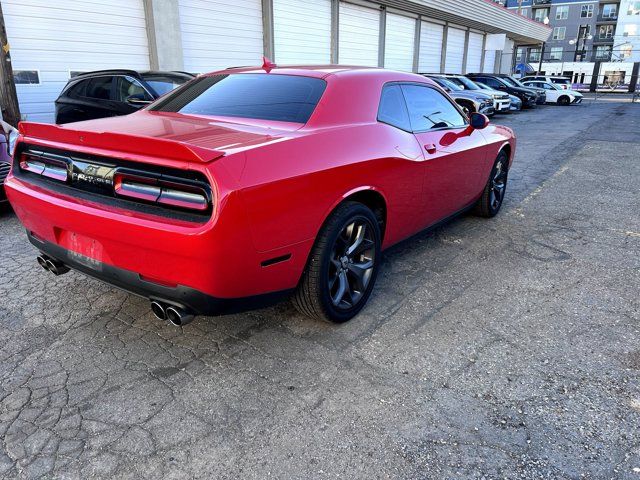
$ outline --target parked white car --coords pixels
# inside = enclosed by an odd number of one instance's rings
[[[564,89],[559,85],[553,83],[542,81],[530,81],[521,82],[528,87],[535,87],[544,89],[546,94],[546,103],[556,103],[560,105],[564,105],[577,104],[581,103],[583,99],[583,95],[579,92],[572,90],[568,90]]]
[[[546,75],[532,76],[530,75],[520,79],[521,82],[534,81],[541,81],[554,84],[565,90],[571,90],[571,79],[567,77],[559,76],[544,76]]]

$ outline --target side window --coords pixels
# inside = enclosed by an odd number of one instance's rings
[[[497,89],[501,87],[501,83],[495,79],[493,78],[486,78],[484,83],[485,83],[492,88]]]
[[[97,77],[89,80],[84,96],[91,98],[103,100],[111,100],[112,77]]]
[[[83,80],[85,81],[80,81],[71,86],[66,92],[66,96],[74,98],[85,96],[86,88],[90,80]]]
[[[378,119],[379,121],[396,127],[406,131],[411,131],[411,125],[409,120],[409,116],[403,94],[399,85],[389,85],[384,87],[382,91],[378,113]]]
[[[455,106],[443,95],[432,87],[409,84],[402,87],[408,110],[412,129],[415,132],[425,131],[433,129],[463,127],[466,125],[465,119]]]
[[[128,97],[135,97],[140,100],[152,101],[153,99],[136,79],[129,77],[116,77],[116,81],[115,100],[119,102],[125,102]]]

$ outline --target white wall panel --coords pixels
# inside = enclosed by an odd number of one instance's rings
[[[483,43],[484,35],[470,31],[469,35],[469,39],[467,51],[466,73],[475,73],[480,72],[483,52]]]
[[[390,69],[405,71],[413,71],[413,63],[415,36],[416,19],[392,13],[387,13],[386,18],[385,41],[385,50],[384,67]]]
[[[338,55],[340,64],[353,65],[374,66],[378,65],[380,13],[377,9],[341,2],[339,6],[339,40]]]
[[[263,45],[262,10],[260,0],[179,0],[179,10],[185,70],[194,73],[204,73],[233,66],[262,65]]]
[[[421,21],[419,57],[419,66],[418,71],[422,73],[440,73],[441,67],[442,48],[444,25]]]
[[[484,52],[484,58],[483,73],[495,73],[494,68],[495,70],[495,65],[496,51],[492,50],[488,50]]]
[[[449,73],[453,74],[462,73],[463,69],[465,38],[466,34],[465,30],[456,28],[449,26],[447,34],[447,40],[445,67],[445,73]]]
[[[330,64],[331,52],[331,0],[315,0],[311,3],[307,0],[273,0],[274,18],[274,61],[279,64]]]
[[[39,70],[40,85],[16,85],[21,112],[28,120],[51,123],[55,120],[55,100],[69,78],[69,71],[87,71],[110,68],[149,69],[149,53],[144,9],[142,0],[104,0],[100,2],[81,0],[60,2],[48,0],[2,0],[2,5],[14,70]]]

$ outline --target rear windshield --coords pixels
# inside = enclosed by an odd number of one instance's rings
[[[192,79],[192,77],[180,75],[152,74],[144,74],[143,78],[160,97]]]
[[[235,117],[301,123],[306,123],[312,114],[326,87],[326,82],[322,79],[300,76],[268,74],[226,74],[220,75],[200,77],[189,85],[172,94],[151,109],[159,111],[199,115]]]

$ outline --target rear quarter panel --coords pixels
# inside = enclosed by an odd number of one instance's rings
[[[241,169],[235,164],[232,169],[238,173],[238,178],[249,217],[252,238],[258,251],[267,251],[314,239],[328,215],[345,197],[360,190],[374,190],[384,197],[387,207],[387,222],[383,247],[390,245],[416,232],[422,212],[423,182],[422,153],[414,135],[384,124],[377,123],[326,129],[247,152]]]

